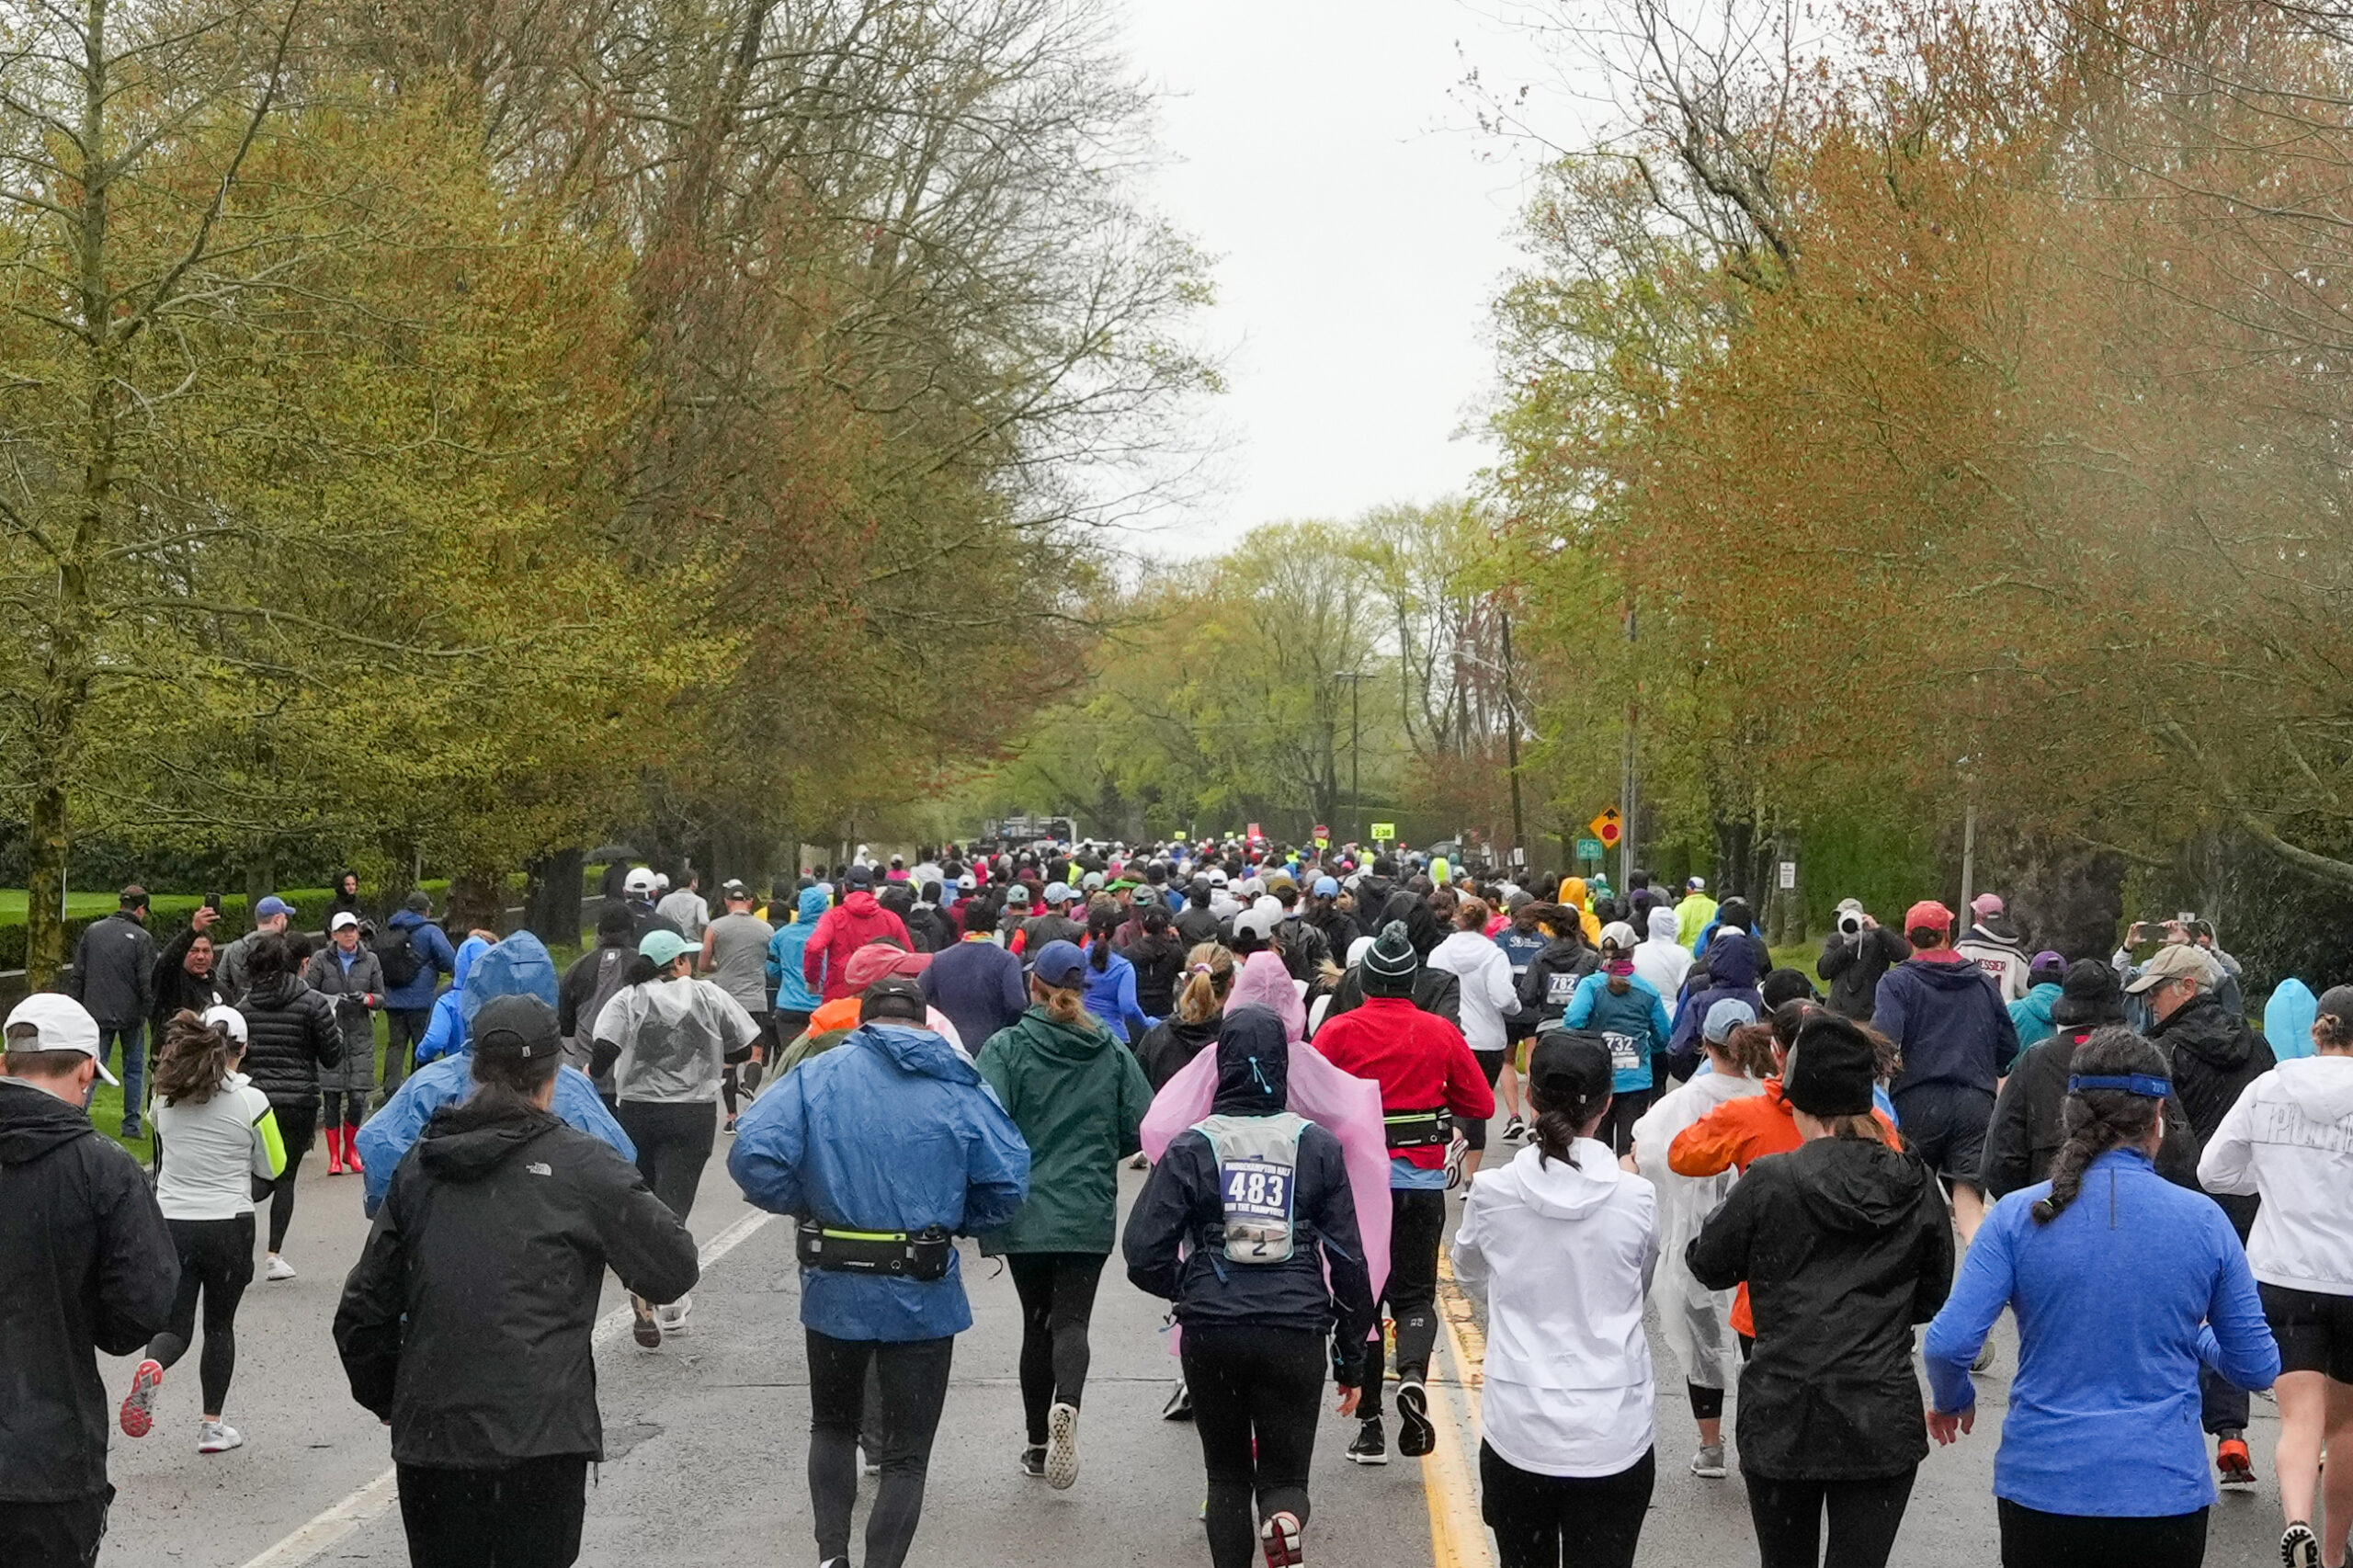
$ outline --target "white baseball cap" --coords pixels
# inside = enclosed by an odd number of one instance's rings
[[[105,1065],[97,1024],[83,1005],[70,996],[55,993],[35,993],[11,1009],[0,1029],[8,1049],[42,1051],[76,1051],[94,1059],[98,1077],[110,1085],[119,1085]],[[23,1029],[32,1030],[30,1039],[20,1036]]]
[[[655,876],[649,867],[635,867],[627,872],[624,881],[624,890],[628,892],[650,892],[655,887]]]
[[[329,927],[330,933],[349,927],[358,927],[360,923],[357,915],[350,911],[345,910],[336,913],[331,919]]]
[[[230,1036],[241,1044],[249,1043],[248,1027],[243,1014],[235,1008],[222,1005],[217,1005],[205,1010],[201,1016],[201,1022],[208,1027],[218,1026],[225,1029]]]

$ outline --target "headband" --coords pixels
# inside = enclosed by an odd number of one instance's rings
[[[2127,1075],[2099,1076],[2070,1075],[2067,1091],[2072,1094],[2089,1092],[2120,1092],[2142,1097],[2165,1100],[2171,1093],[2172,1085],[2167,1078],[2154,1074],[2135,1074]]]

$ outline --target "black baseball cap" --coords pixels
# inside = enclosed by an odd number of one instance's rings
[[[485,1001],[475,1014],[469,1029],[472,1049],[478,1052],[500,1053],[532,1061],[552,1056],[562,1050],[555,1010],[535,995],[511,994]]]
[[[869,984],[863,991],[859,1015],[861,1022],[884,1021],[925,1024],[928,1017],[927,1006],[919,983],[904,976],[888,975]]]

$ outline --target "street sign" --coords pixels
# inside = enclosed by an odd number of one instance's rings
[[[1396,836],[1395,824],[1392,823],[1372,823],[1370,827],[1370,838],[1377,842],[1393,841]]]
[[[1622,835],[1622,816],[1617,807],[1608,807],[1589,823],[1589,829],[1594,838],[1606,847],[1615,847]]]
[[[1577,840],[1577,854],[1580,859],[1598,861],[1605,855],[1605,845],[1601,839],[1589,837]]]
[[[1785,860],[1779,862],[1779,886],[1782,891],[1794,890],[1797,884],[1797,862]]]
[[[1515,846],[1512,851],[1512,862],[1515,867],[1524,868],[1527,864],[1526,852],[1524,846]]]
[[[1330,835],[1330,828],[1326,824],[1319,824],[1313,826],[1313,836],[1319,844],[1327,841]]]

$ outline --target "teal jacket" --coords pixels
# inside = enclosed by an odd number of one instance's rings
[[[1118,1227],[1117,1173],[1120,1161],[1141,1149],[1141,1123],[1154,1096],[1132,1053],[1089,1015],[1075,1025],[1061,1025],[1034,1005],[1016,1023],[989,1039],[974,1062],[1017,1124],[1030,1150],[1029,1197],[1008,1224],[980,1238],[983,1255],[1054,1252],[1108,1255],[1113,1248]]]

